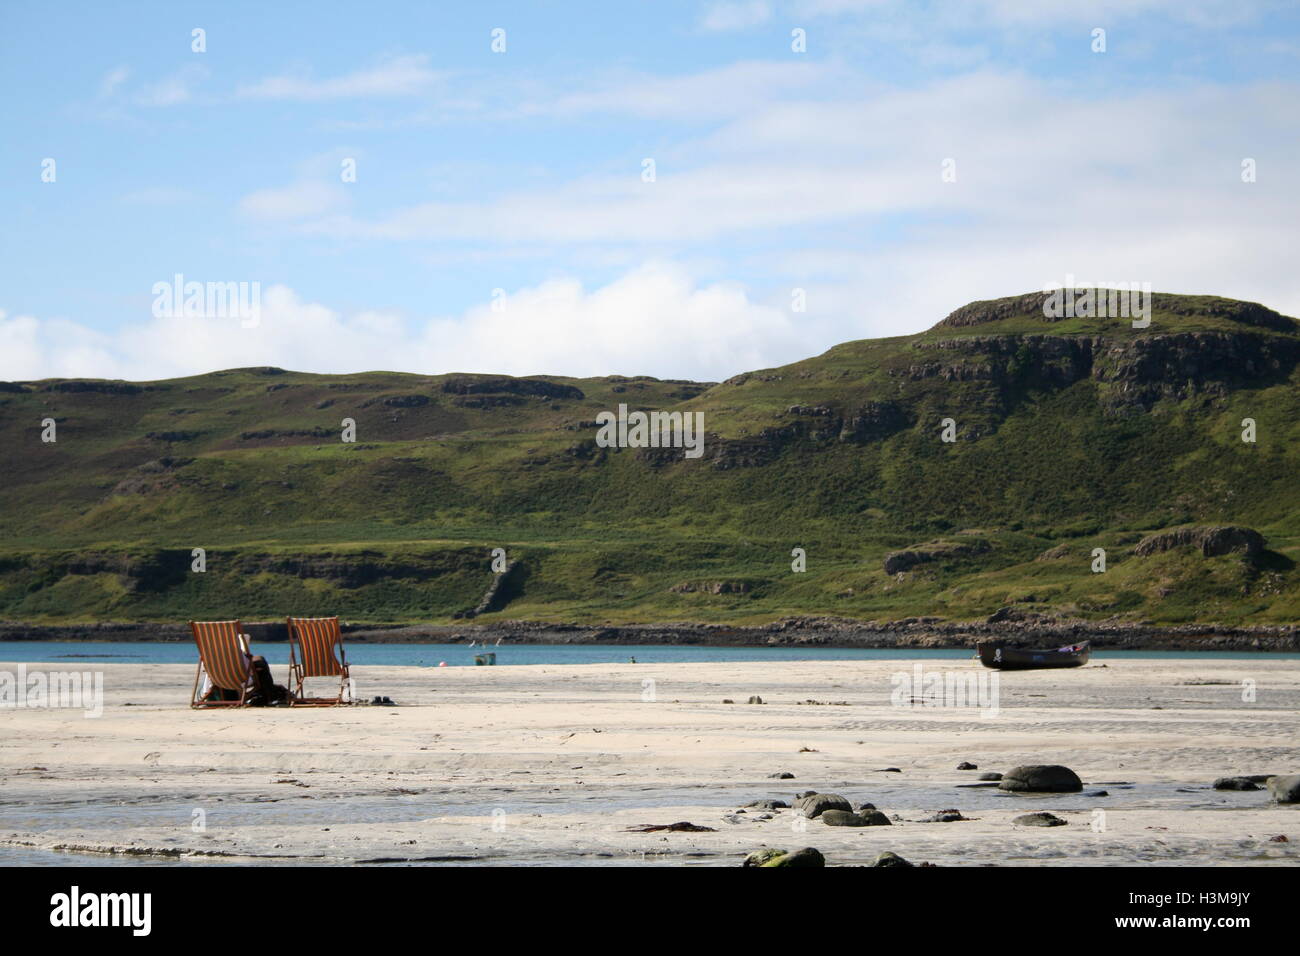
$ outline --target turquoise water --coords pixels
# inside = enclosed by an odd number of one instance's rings
[[[458,644],[347,644],[348,663],[377,666],[413,665],[418,666],[473,666],[476,653],[495,652],[497,666],[626,663],[632,658],[641,663],[695,663],[710,662],[965,659],[973,657],[972,649],[874,649],[807,647],[718,647],[683,645],[631,645],[609,646],[525,644],[505,642],[481,648]],[[197,659],[194,646],[187,642],[0,642],[0,662],[194,663]],[[1300,659],[1300,653],[1273,653],[1221,651],[1104,651],[1093,651],[1093,661],[1134,659],[1207,660]],[[253,649],[272,665],[288,663],[288,645],[283,643],[259,643]]]

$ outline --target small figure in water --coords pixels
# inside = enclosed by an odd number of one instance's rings
[[[629,663],[634,664],[638,663],[637,662],[635,657],[632,657],[629,659]]]

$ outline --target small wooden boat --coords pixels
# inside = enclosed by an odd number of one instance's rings
[[[990,668],[1013,670],[1078,667],[1087,663],[1090,655],[1090,641],[1055,648],[1037,649],[1016,647],[1000,641],[979,642],[976,646],[981,663]]]

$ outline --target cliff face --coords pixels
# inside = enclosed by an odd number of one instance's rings
[[[1235,386],[1263,387],[1288,380],[1300,359],[1300,339],[1238,331],[1165,332],[1139,337],[1034,334],[967,337],[916,343],[917,353],[953,353],[948,357],[908,366],[907,375],[911,380],[938,378],[943,381],[986,381],[1006,386],[1026,381],[1059,388],[1087,378],[1108,386],[1107,400],[1113,407],[1136,406],[1146,409],[1163,398],[1183,399],[1202,394],[1222,395]]]
[[[981,621],[1000,608],[1091,620],[1276,624],[1300,617],[1300,330],[1295,321],[1254,303],[1199,296],[1154,295],[1149,327],[1135,330],[1128,318],[1046,318],[1041,292],[964,306],[919,335],[844,343],[820,356],[710,384],[628,377],[369,374],[325,377],[269,368],[231,370],[166,382],[44,381],[0,384],[0,489],[0,619],[53,621],[338,613],[369,621],[445,621],[471,608],[485,622],[507,615],[543,620],[723,622],[826,614],[867,619],[932,616]],[[607,449],[594,443],[597,416],[619,407],[703,414],[703,456],[686,460],[681,448]],[[1249,529],[1259,544],[1219,534],[1207,546],[1184,547],[1187,528]],[[505,547],[516,573],[486,601],[495,547]],[[189,555],[198,546],[208,551],[207,572],[192,573]],[[40,422],[58,421],[58,443],[42,443]],[[1258,420],[1257,441],[1242,442],[1240,421]],[[356,442],[341,440],[342,419],[356,421]],[[806,550],[806,569],[791,569],[795,547]],[[1091,570],[1097,548],[1108,554],[1105,572]]]

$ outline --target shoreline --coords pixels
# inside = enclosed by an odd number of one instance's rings
[[[999,639],[1047,646],[1088,640],[1098,649],[1149,650],[1300,651],[1300,626],[1187,624],[1164,626],[1127,622],[1097,622],[1019,617],[999,612],[983,622],[951,622],[928,617],[891,622],[859,621],[836,618],[791,618],[763,625],[681,623],[612,625],[507,621],[472,624],[427,625],[341,623],[341,629],[351,643],[428,643],[455,644],[506,639],[520,643],[601,646],[644,645],[687,645],[725,647],[820,647],[850,649],[957,649],[973,647],[980,640]],[[157,623],[28,624],[19,622],[0,622],[0,647],[7,641],[60,641],[185,642],[191,639],[187,624]],[[246,621],[243,627],[257,642],[285,642],[285,623]]]

